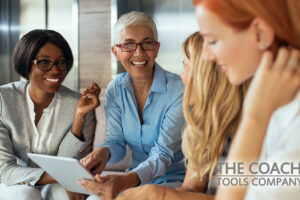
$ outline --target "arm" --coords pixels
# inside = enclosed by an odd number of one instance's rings
[[[57,156],[71,157],[75,157],[80,158],[84,156],[92,150],[93,141],[96,122],[95,114],[94,109],[100,105],[99,97],[100,89],[97,84],[93,83],[88,89],[83,92],[82,96],[79,100],[74,114],[74,118],[71,130],[68,131],[61,143],[58,152]],[[91,96],[93,98],[87,98]]]
[[[112,163],[118,162],[120,160],[125,156],[126,152],[126,142],[123,133],[121,119],[121,110],[117,102],[118,92],[115,91],[114,85],[115,81],[112,81],[109,85],[106,92],[105,115],[106,113],[106,139],[103,145],[96,149],[80,161],[83,166],[94,174],[103,172],[102,171],[105,167],[107,162]]]
[[[123,131],[121,117],[121,112],[122,112],[118,101],[120,93],[118,89],[116,81],[112,81],[109,85],[106,92],[106,99],[104,109],[105,107],[106,123],[106,129],[105,133],[106,137],[105,142],[99,147],[106,147],[109,149],[110,157],[108,164],[113,164],[118,162],[124,158],[126,154],[126,140]]]
[[[151,200],[163,199],[166,200],[180,200],[184,199],[195,200],[214,200],[214,195],[205,194],[208,183],[207,177],[200,181],[200,177],[195,176],[194,177],[188,168],[182,187],[175,189],[165,188],[159,185],[150,184],[139,187],[126,190],[125,192],[118,196],[117,200],[128,200],[133,199],[146,200],[144,199]]]
[[[235,138],[231,147],[228,158],[228,162],[244,162],[245,169],[248,169],[250,162],[258,162],[266,132],[271,116],[275,110],[291,101],[295,96],[299,88],[300,82],[299,72],[300,66],[290,66],[296,63],[289,60],[293,59],[299,61],[299,52],[295,50],[290,51],[285,48],[281,48],[274,62],[272,53],[268,52],[265,53],[259,67],[247,93],[243,109],[243,116]],[[247,190],[248,186],[232,187],[224,186],[220,185],[217,195],[217,199],[224,199],[224,197],[231,199],[243,199]]]
[[[182,186],[176,189],[177,191],[188,192],[197,192],[206,193],[208,185],[208,176],[203,177],[202,180],[195,174],[191,172],[189,168],[187,168],[183,184],[182,185]]]
[[[176,98],[172,100],[172,101],[165,113],[162,117],[163,119],[160,129],[159,135],[156,141],[149,154],[149,157],[143,162],[139,164],[136,168],[131,170],[137,173],[141,181],[141,184],[145,184],[150,182],[155,179],[163,175],[167,172],[168,168],[171,167],[175,159],[175,155],[181,151],[181,133],[184,122],[184,119],[182,109],[182,93],[179,92]]]

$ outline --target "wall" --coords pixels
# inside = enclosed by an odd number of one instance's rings
[[[107,85],[111,79],[111,70],[110,33],[111,26],[110,25],[110,12],[111,14],[110,7],[111,5],[109,0],[79,0],[79,67],[80,65],[79,72],[80,81],[79,83],[81,91],[89,86],[93,82],[99,84],[102,89],[101,95],[103,95],[105,89]]]

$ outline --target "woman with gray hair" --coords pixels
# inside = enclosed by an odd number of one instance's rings
[[[106,128],[106,140],[104,144],[80,161],[86,168],[96,175],[96,181],[84,179],[79,181],[81,185],[102,199],[111,199],[115,197],[122,191],[128,188],[148,183],[159,184],[172,188],[180,187],[185,174],[185,169],[181,147],[181,131],[183,127],[184,121],[182,105],[184,86],[179,76],[164,70],[155,62],[160,45],[158,41],[156,26],[150,17],[143,13],[139,12],[130,12],[120,17],[115,26],[114,31],[114,44],[112,47],[112,52],[118,61],[120,61],[127,72],[118,75],[108,86],[106,93],[106,101],[105,108],[107,121]],[[132,158],[128,172],[124,175],[111,175],[100,178],[100,174],[106,165],[115,163],[123,159],[126,153],[126,145],[128,145],[132,151]]]

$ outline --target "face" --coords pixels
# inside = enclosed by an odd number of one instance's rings
[[[36,64],[33,64],[29,75],[30,85],[30,91],[34,91],[35,92],[52,94],[58,91],[59,88],[61,84],[65,78],[67,74],[67,71],[59,71],[56,65],[52,67],[53,68],[49,71],[41,71]],[[65,59],[64,55],[61,49],[51,43],[46,43],[45,45],[41,47],[35,58],[35,59],[39,61],[42,60],[48,60],[52,62],[52,63],[58,61],[64,61]]]
[[[155,50],[143,50],[139,44],[135,51],[127,52],[122,52],[121,49],[115,46],[112,47],[112,51],[118,61],[120,61],[133,80],[152,80],[153,76],[153,69],[159,48],[159,43],[158,43]],[[144,42],[155,41],[153,32],[147,26],[141,25],[142,26],[127,27],[121,32],[120,43],[139,43]]]
[[[187,83],[190,70],[190,63],[189,59],[185,56],[184,55],[183,64],[184,70],[182,74],[181,73],[181,78],[183,82],[183,83],[186,87]]]
[[[257,34],[252,26],[242,31],[238,31],[234,29],[226,24],[214,13],[200,5],[196,6],[196,12],[197,20],[200,30],[200,32],[204,38],[204,50],[205,58],[210,61],[215,61],[221,67],[223,72],[228,76],[230,82],[235,85],[240,84],[248,79],[253,76],[257,69],[260,60],[262,55],[262,51],[258,49],[257,42]]]

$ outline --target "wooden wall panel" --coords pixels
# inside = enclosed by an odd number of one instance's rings
[[[80,89],[81,91],[87,87],[88,87],[91,82],[95,82],[100,85],[103,91],[104,91],[108,84],[111,79],[111,54],[110,50],[111,36],[111,23],[110,0],[79,0],[79,81]],[[105,94],[102,91],[102,95]]]

